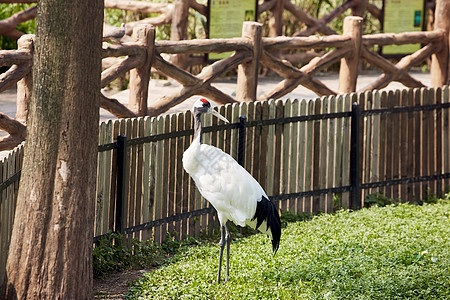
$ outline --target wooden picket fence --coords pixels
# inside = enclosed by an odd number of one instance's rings
[[[220,106],[218,111],[233,123],[229,126],[207,115],[204,121],[204,142],[216,146],[230,154],[254,176],[281,210],[297,213],[332,212],[339,208],[358,208],[364,205],[363,201],[369,194],[382,193],[389,197],[416,202],[432,194],[439,195],[449,186],[450,159],[449,128],[449,89],[414,89],[391,92],[373,92],[325,97],[314,100],[264,101]],[[155,118],[149,117],[111,121],[101,126],[99,144],[107,144],[103,147],[108,150],[119,134],[126,136],[125,141],[121,219],[120,231],[140,239],[153,238],[161,243],[169,233],[180,239],[188,235],[197,235],[203,230],[213,230],[217,224],[214,211],[200,195],[182,165],[182,154],[192,141],[192,112],[186,112]],[[99,153],[98,190],[95,229],[96,236],[117,230],[117,200],[114,192],[117,188],[115,179],[115,151],[107,150]],[[358,103],[361,111],[356,117],[359,121],[356,135],[350,131],[355,118],[351,103]],[[358,188],[361,192],[358,199],[352,195]],[[351,175],[352,164],[357,172]],[[432,107],[444,103],[444,107]],[[356,151],[350,149],[354,143]]]
[[[440,195],[450,187],[450,111],[449,86],[433,89],[413,89],[398,91],[357,93],[319,98],[315,100],[274,100],[232,104],[218,107],[219,112],[230,120],[229,125],[208,116],[204,118],[204,143],[211,144],[229,153],[254,176],[281,210],[296,213],[332,212],[340,208],[360,208],[369,194],[382,193],[391,198],[400,198],[404,201],[416,202],[430,195]],[[116,120],[101,124],[99,140],[98,173],[94,241],[115,230],[143,240],[152,238],[161,243],[169,233],[177,239],[218,228],[214,210],[200,195],[194,184],[182,167],[182,154],[191,143],[193,119],[190,111],[173,115]],[[13,151],[0,165],[0,235],[1,241],[0,272],[5,265],[16,201],[21,164],[23,159],[23,145]]]

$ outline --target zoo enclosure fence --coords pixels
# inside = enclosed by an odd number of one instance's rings
[[[411,202],[426,198],[430,194],[439,195],[450,186],[450,134],[449,129],[450,113],[449,87],[444,88],[399,90],[387,92],[371,92],[325,97],[313,100],[262,101],[228,105],[218,107],[219,112],[230,120],[232,124],[223,124],[207,115],[204,121],[204,142],[220,148],[231,155],[256,178],[279,209],[296,213],[332,212],[340,208],[360,209],[368,195],[377,193]],[[218,227],[214,210],[201,196],[182,166],[182,154],[192,141],[192,113],[187,112],[153,118],[123,119],[100,124],[94,242],[114,230],[142,240],[151,238],[161,243],[168,233],[178,239]],[[15,207],[24,147],[19,145],[1,165],[0,204],[1,271],[5,266]]]
[[[129,83],[130,93],[128,105],[124,105],[116,99],[101,95],[100,106],[119,118],[128,118],[142,116],[156,116],[163,113],[194,95],[201,95],[221,104],[260,100],[279,99],[300,85],[304,86],[318,95],[327,96],[356,91],[360,63],[363,61],[383,72],[375,81],[364,87],[358,92],[383,88],[393,81],[398,81],[410,88],[421,88],[426,86],[408,73],[412,68],[431,58],[430,74],[432,87],[441,87],[448,84],[448,65],[449,57],[448,36],[450,25],[447,16],[450,4],[449,0],[438,0],[436,4],[435,25],[433,31],[373,34],[363,35],[363,18],[354,16],[344,18],[343,35],[335,34],[323,36],[271,37],[262,37],[262,25],[255,22],[244,22],[242,36],[238,38],[207,40],[203,39],[172,41],[155,41],[155,27],[142,24],[133,28],[133,42],[118,45],[104,43],[102,47],[102,55],[105,68],[101,75],[101,88],[105,87],[113,81],[128,73],[130,77]],[[11,118],[0,112],[1,119],[0,128],[10,134],[0,140],[0,150],[11,150],[25,139],[27,108],[32,90],[31,69],[34,52],[34,36],[25,34],[18,42],[18,50],[0,51],[0,65],[10,66],[8,71],[0,75],[0,93],[18,84],[16,119]],[[179,82],[182,86],[148,104],[148,91],[151,74],[156,72]],[[205,66],[200,70],[189,72],[167,57],[203,56],[209,53],[222,53],[229,52],[233,54]],[[379,55],[375,49],[389,45],[419,44],[424,45],[421,49],[404,57],[396,64]],[[276,73],[281,77],[281,81],[271,90],[258,96],[257,90],[258,82],[258,71],[261,66]],[[237,96],[231,96],[216,88],[212,83],[231,70],[237,70]],[[339,64],[339,87],[337,91],[331,89],[318,79],[317,74],[334,64]],[[315,53],[300,66],[295,67],[295,60],[283,60],[276,53],[306,51]],[[354,9],[367,2],[366,0],[347,1],[335,12],[339,14],[348,9]],[[316,31],[322,28],[330,33],[325,25],[330,19],[326,18],[308,25]],[[264,4],[284,3],[286,8],[292,7],[289,1],[271,0]],[[335,13],[330,13],[328,17],[334,17]],[[186,4],[190,1],[179,1]]]

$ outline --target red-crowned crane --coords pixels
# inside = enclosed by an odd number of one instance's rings
[[[274,256],[279,247],[281,232],[281,224],[279,215],[275,205],[271,202],[261,186],[252,176],[229,155],[218,148],[202,143],[202,133],[201,114],[211,114],[228,123],[228,120],[213,109],[209,101],[203,97],[195,102],[193,107],[194,123],[194,137],[191,145],[183,154],[183,166],[186,171],[193,179],[202,196],[208,200],[216,210],[221,227],[221,233],[219,263],[217,282],[220,283],[222,261],[225,243],[227,247],[226,263],[227,281],[229,276],[229,260],[231,237],[226,222],[231,221],[236,224],[243,227],[247,225],[271,237]]]

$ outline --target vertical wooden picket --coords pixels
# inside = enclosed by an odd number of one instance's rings
[[[343,126],[344,118],[337,118],[335,121],[336,126],[335,141],[336,148],[335,149],[335,161],[334,168],[331,175],[334,180],[334,186],[342,186],[343,184],[342,170],[343,166],[342,162],[343,160]],[[336,104],[336,112],[344,112],[344,99],[342,95],[338,95],[335,100]],[[336,208],[342,208],[343,204],[342,202],[343,192],[336,195],[339,201]]]
[[[320,161],[319,168],[319,185],[320,189],[325,189],[327,186],[327,170],[328,162],[329,138],[328,125],[329,121],[328,119],[324,119],[320,121],[320,141],[319,145],[320,153],[319,157]],[[319,211],[326,212],[328,211],[327,204],[330,194],[324,194],[319,197],[320,201],[319,207]],[[321,97],[321,104],[320,114],[327,114],[329,111],[329,101],[328,97]]]
[[[310,192],[313,188],[313,182],[312,178],[313,174],[314,144],[314,121],[307,121],[306,126],[306,146],[305,167],[305,190]],[[312,201],[312,197],[304,197],[304,211],[308,213],[312,213],[313,211]],[[316,101],[310,100],[307,104],[307,115],[314,115]]]
[[[298,128],[298,152],[297,167],[298,171],[297,182],[297,187],[296,191],[303,192],[307,190],[305,182],[305,170],[306,166],[310,164],[306,159],[306,146],[307,142],[306,131],[306,127],[307,121],[298,123],[299,130]],[[304,99],[300,101],[299,108],[299,116],[307,116],[308,101]],[[305,212],[305,203],[306,199],[304,196],[302,199],[298,199],[296,213]]]
[[[176,145],[177,145],[175,158],[176,160],[176,172],[175,195],[175,215],[177,215],[187,211],[187,190],[185,190],[185,176],[189,176],[184,171],[182,164],[182,159],[185,148],[184,137],[176,137]],[[175,229],[178,234],[178,239],[183,239],[187,234],[187,220],[186,219],[175,222]],[[177,121],[177,131],[185,131],[185,124],[184,113],[179,113],[176,115]]]
[[[288,165],[289,181],[289,193],[294,193],[298,191],[298,182],[299,178],[298,173],[298,157],[299,135],[298,131],[299,127],[299,122],[291,123],[290,151],[290,156]],[[298,210],[297,208],[299,199],[298,197],[289,200],[288,211],[296,213]],[[295,98],[292,102],[292,107],[290,117],[299,116],[299,101]]]
[[[163,142],[163,157],[161,167],[163,168],[162,175],[160,179],[162,182],[162,193],[160,196],[161,202],[161,206],[162,218],[168,217],[168,208],[169,186],[170,182],[169,177],[170,173],[169,172],[170,146],[171,140],[166,138]],[[170,132],[170,115],[163,116],[164,129],[164,133]],[[168,224],[162,224],[161,227],[161,235],[162,233],[161,239],[162,241],[166,240],[168,231]]]
[[[387,124],[387,119],[385,114],[380,115],[380,153],[379,168],[378,166],[380,176],[379,177],[379,181],[384,181],[387,179],[386,174],[386,153],[391,153],[387,149],[387,137],[390,133]],[[381,94],[381,108],[387,108],[388,99],[388,95],[384,90]],[[379,193],[386,194],[386,189],[383,187],[379,188]]]
[[[371,161],[372,138],[373,120],[373,116],[367,116],[363,118],[364,131],[363,132],[363,142],[364,148],[362,153],[363,157],[362,167],[363,169],[362,182],[364,183],[370,181],[371,167],[372,166]],[[367,110],[372,109],[373,105],[373,95],[370,91],[363,94],[365,99],[364,104],[363,110]],[[362,189],[362,199],[365,199],[366,196],[369,195],[370,191],[369,189]]]
[[[268,168],[268,161],[273,159],[268,155],[268,148],[269,146],[268,141],[270,138],[269,133],[268,126],[262,126],[261,130],[260,149],[260,169],[259,182],[263,189],[268,193],[268,184],[267,180]],[[268,101],[263,101],[261,104],[261,119],[266,121],[269,117],[269,108]]]
[[[414,140],[415,144],[414,149],[414,176],[417,177],[421,176],[422,162],[421,155],[422,157],[422,147],[423,143],[422,136],[422,112],[414,112],[414,133],[415,131]],[[418,201],[422,198],[422,183],[415,183],[414,190],[415,200]],[[421,93],[420,89],[414,89],[414,97],[413,102],[414,106],[421,106]]]
[[[274,163],[275,159],[271,159],[275,157],[275,125],[270,125],[268,129],[268,134],[267,145],[268,149],[267,154],[268,159],[267,160],[267,185],[266,192],[268,196],[274,195],[275,191],[274,186]],[[275,102],[274,100],[269,100],[268,104],[269,106],[269,119],[275,118],[276,115]]]
[[[156,144],[153,142],[144,144],[143,155],[143,161],[144,167],[142,187],[142,221],[145,223],[153,220],[154,201],[155,197],[154,193],[155,189],[155,166],[156,154],[155,150]],[[156,134],[156,118],[144,117],[144,128],[145,136],[150,136]],[[153,235],[153,229],[146,229],[142,231],[142,239],[147,240],[151,239]]]
[[[157,220],[163,218],[162,202],[163,204],[163,186],[165,181],[163,175],[163,170],[167,168],[163,161],[164,155],[164,141],[159,139],[156,143],[156,167],[155,190],[155,202],[154,219]],[[163,240],[165,233],[162,228],[162,226],[156,226],[154,229],[154,240],[159,243]],[[157,118],[156,130],[156,134],[160,134],[164,133],[164,122],[165,118],[161,116]]]
[[[1,271],[0,273],[2,281],[4,278],[4,272],[6,264],[7,255],[9,247],[6,237],[8,233],[7,232],[7,206],[6,191],[4,190],[0,192],[0,265]],[[2,160],[0,163],[0,178],[3,183],[7,178],[7,174],[5,171],[6,160]]]
[[[288,187],[289,189],[289,181],[290,169],[289,165],[290,157],[290,145],[291,137],[290,133],[291,123],[285,123],[282,128],[282,136],[281,153],[279,153],[281,156],[281,166],[280,170],[281,174],[280,187],[280,194],[285,194],[289,192]],[[292,106],[292,102],[288,99],[284,104],[283,118],[291,117]],[[288,207],[288,202],[294,201],[290,199],[291,200],[285,200],[281,201],[281,209],[286,212]]]
[[[134,227],[143,223],[143,201],[144,203],[143,194],[144,170],[149,167],[145,165],[144,150],[144,144],[141,143],[135,146],[136,155],[135,162],[136,160],[135,187],[135,200],[134,223]],[[139,117],[134,125],[136,126],[135,131],[137,133],[136,137],[140,138],[145,136],[145,120],[143,117]],[[140,232],[136,232],[134,236],[142,241],[142,231],[138,231]]]
[[[344,118],[343,122],[342,139],[342,183],[345,187],[350,184],[350,172],[349,168],[350,164],[350,118]],[[351,111],[352,102],[351,102],[350,95],[345,95],[343,99],[343,111],[346,112]],[[351,194],[347,192],[348,193],[343,193],[342,198],[342,203],[344,208],[349,208],[350,200],[349,195]]]
[[[313,123],[313,153],[312,168],[313,166],[312,175],[312,185],[314,191],[320,189],[320,153],[321,155],[320,148],[320,120],[314,120]],[[320,196],[314,195],[312,201],[312,212],[320,212]],[[320,114],[322,105],[321,99],[315,99],[314,115]]]
[[[255,173],[254,173],[252,168],[254,164],[253,159],[253,153],[252,153],[257,146],[255,144],[255,127],[248,127],[247,129],[246,127],[245,146],[245,150],[244,167],[248,172],[254,176],[255,176]],[[253,121],[255,118],[255,107],[254,102],[249,102],[244,105],[241,106],[246,106],[247,108],[247,114],[246,116],[247,122]]]
[[[415,143],[414,139],[415,129],[414,124],[415,126],[414,116],[415,116],[414,112],[409,112],[405,117],[404,122],[406,122],[407,132],[407,140],[406,151],[407,155],[406,164],[406,170],[405,177],[409,176],[410,177],[414,176],[414,155]],[[413,99],[413,91],[414,90],[410,89],[406,92],[405,96],[402,100],[403,105],[410,107],[414,106]],[[414,184],[408,184],[406,188],[406,198],[401,200],[412,202],[414,199]]]
[[[443,109],[443,135],[442,133],[443,139],[443,165],[445,173],[450,173],[450,125],[449,127],[450,119],[450,108]],[[444,86],[442,93],[442,103],[450,103],[449,86]],[[444,182],[444,190],[449,193],[450,190],[450,179],[446,179]]]
[[[400,175],[399,171],[400,165],[401,133],[401,125],[400,127],[401,119],[401,113],[395,113],[390,116],[392,120],[392,127],[390,127],[390,131],[393,138],[392,141],[392,175],[391,179],[395,180],[399,179]],[[396,90],[393,94],[392,105],[394,107],[400,106],[400,91]],[[400,185],[393,185],[392,190],[392,199],[398,199],[400,195],[399,196]]]
[[[94,220],[94,236],[101,235],[102,233],[102,223],[103,217],[102,215],[104,210],[103,208],[105,201],[104,196],[105,190],[105,186],[103,185],[105,174],[104,166],[105,164],[105,153],[103,152],[98,153],[97,174],[97,181],[96,200],[94,206],[95,215]],[[99,137],[98,141],[99,145],[104,144],[105,137],[106,133],[106,123],[101,123],[99,130]]]
[[[258,182],[260,181],[261,153],[261,126],[255,126],[254,129],[252,144],[253,144],[253,152],[249,146],[250,145],[246,145],[246,152],[251,152],[252,160],[252,166],[251,173]],[[253,116],[253,120],[257,121],[261,120],[261,103],[262,102],[258,101],[254,103],[253,111],[254,109]],[[252,102],[247,105],[253,104]]]
[[[103,192],[104,203],[102,215],[103,215],[103,223],[102,232],[105,233],[110,232],[114,230],[113,226],[113,222],[111,222],[111,217],[114,213],[114,205],[112,205],[114,198],[115,191],[110,189],[112,188],[111,181],[114,179],[112,167],[113,168],[112,162],[113,156],[113,150],[109,150],[104,152],[104,169],[105,174],[103,182],[101,183],[104,187],[104,194]],[[111,120],[106,123],[105,130],[105,136],[104,143],[112,143],[114,139],[113,132],[113,123]]]
[[[432,160],[434,148],[434,118],[433,111],[422,111],[422,133],[423,143],[422,161],[422,165],[421,176],[427,176],[431,175]],[[422,105],[432,105],[433,100],[428,89],[422,87],[421,92],[421,101]],[[424,181],[422,185],[422,198],[420,199],[425,199],[429,194],[434,192],[433,186],[433,182]]]
[[[169,138],[168,159],[168,177],[167,203],[167,211],[166,216],[169,217],[175,215],[175,202],[177,198],[175,189],[177,177],[176,173],[177,161],[178,159],[176,154],[177,148],[177,138]],[[169,121],[169,132],[175,132],[177,129],[177,118],[175,114],[165,116]],[[167,227],[167,231],[171,234],[173,233],[175,238],[176,236],[174,222],[169,222]]]
[[[376,114],[371,116],[372,124],[371,122],[372,130],[372,141],[370,149],[371,162],[370,173],[369,181],[376,182],[380,181],[379,169],[380,165],[379,166],[380,152],[380,137],[384,134],[380,129],[381,124],[380,123],[380,114]],[[380,92],[376,91],[373,95],[372,109],[380,109],[381,105],[381,96]],[[377,188],[370,190],[369,194],[372,194],[378,192]]]
[[[400,131],[401,138],[400,139],[400,153],[399,157],[400,161],[400,173],[399,178],[404,178],[408,177],[408,171],[407,173],[409,156],[408,149],[408,140],[409,130],[408,125],[409,119],[407,113],[401,113],[400,116],[401,120]],[[406,107],[408,104],[408,91],[403,89],[400,93],[400,106]],[[400,198],[402,202],[408,201],[407,197],[408,185],[404,185],[400,186]]]
[[[137,150],[136,152],[137,145],[134,145],[126,147],[126,153],[127,169],[126,167],[127,180],[125,181],[127,186],[127,191],[126,195],[128,195],[127,203],[126,210],[127,210],[124,216],[126,216],[127,220],[125,228],[129,227],[134,226],[135,222],[134,218],[134,214],[136,199],[136,172],[137,164],[136,160],[137,154]],[[126,135],[129,139],[134,139],[137,135],[137,119],[126,119]],[[129,236],[134,238],[135,234],[134,233]]]
[[[336,147],[336,126],[335,128],[336,121],[335,117],[328,120],[329,124],[328,133],[328,149],[327,166],[325,170],[327,174],[326,187],[330,188],[335,186],[334,182],[334,178],[333,174],[336,167],[335,163],[336,159],[335,155],[336,155],[335,151]],[[326,212],[329,213],[335,211],[336,206],[334,204],[334,195],[330,193],[327,200],[326,207]],[[335,96],[331,96],[329,98],[328,109],[329,107],[328,113],[337,113],[336,100]]]

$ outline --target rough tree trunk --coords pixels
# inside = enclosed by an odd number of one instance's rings
[[[39,0],[33,72],[33,95],[30,103],[24,160],[5,278],[0,298],[17,299],[92,299],[92,246],[98,130],[101,60],[101,42],[103,18],[103,0]]]

